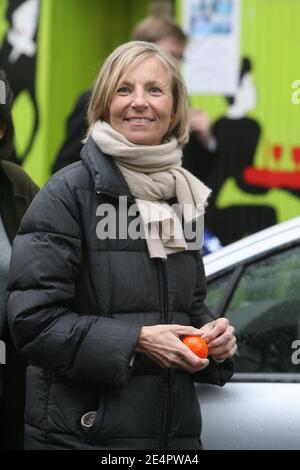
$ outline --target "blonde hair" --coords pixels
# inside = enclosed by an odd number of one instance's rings
[[[108,121],[110,105],[118,84],[123,75],[135,67],[141,62],[146,59],[154,57],[161,61],[170,74],[173,100],[173,118],[165,138],[174,135],[180,144],[185,144],[189,138],[188,107],[188,102],[186,88],[176,63],[172,56],[166,51],[157,45],[151,43],[140,41],[131,41],[120,46],[111,53],[105,61],[98,74],[92,94],[88,110],[88,122],[89,124],[88,135],[90,134],[94,124],[97,120]]]

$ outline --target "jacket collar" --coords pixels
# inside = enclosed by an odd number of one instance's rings
[[[134,201],[134,199],[130,192],[129,188],[124,177],[119,169],[110,156],[103,153],[101,151],[97,145],[91,137],[89,137],[81,152],[81,159],[90,172],[95,182],[95,191],[98,193],[102,193],[114,197],[126,196],[130,201]]]

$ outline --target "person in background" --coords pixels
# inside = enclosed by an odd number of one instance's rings
[[[25,385],[25,370],[26,366],[25,359],[18,354],[13,345],[6,317],[7,283],[12,243],[24,214],[38,190],[37,187],[22,169],[21,167],[10,162],[6,161],[12,151],[14,130],[11,111],[12,105],[12,93],[4,72],[1,68],[0,75],[1,91],[4,91],[4,97],[1,96],[0,105],[0,340],[4,342],[6,353],[6,363],[0,365],[0,449],[23,449]]]
[[[209,117],[205,112],[196,108],[190,108],[189,113],[190,135],[189,141],[185,146],[183,150],[183,166],[201,180],[205,182],[208,173],[212,171],[215,162],[217,158],[217,143],[215,138],[211,133]],[[188,37],[178,24],[171,17],[163,16],[149,16],[137,23],[131,35],[131,39],[155,43],[166,49],[177,61],[179,65],[184,58],[184,52],[188,42]],[[88,106],[91,96],[91,90],[88,90],[79,97],[73,111],[69,117],[67,123],[66,137],[55,159],[52,170],[54,173],[67,165],[79,160],[81,150],[83,145],[82,141],[87,132],[87,112]]]
[[[25,439],[25,449],[90,449],[101,450],[132,449],[200,449],[201,417],[194,381],[224,385],[232,375],[236,341],[233,328],[225,318],[215,319],[204,302],[206,292],[204,271],[199,248],[188,244],[183,227],[179,220],[178,210],[192,209],[187,222],[196,222],[205,209],[210,190],[199,180],[181,166],[182,146],[187,140],[189,132],[187,96],[182,78],[172,56],[159,46],[148,42],[135,41],[121,45],[107,58],[97,77],[88,112],[89,126],[88,137],[81,153],[81,160],[55,174],[37,196],[23,220],[13,248],[9,285],[8,317],[16,346],[28,361]],[[209,358],[199,358],[180,339],[186,335],[202,336],[207,342]]]
[[[182,166],[192,173],[200,180],[206,182],[207,177],[213,169],[216,161],[218,160],[217,145],[217,141],[211,130],[210,120],[208,114],[198,108],[189,107],[189,139],[183,148],[183,161]],[[179,67],[184,59],[184,52],[188,43],[188,37],[179,25],[170,17],[150,16],[138,22],[132,33],[132,39],[156,43],[168,51],[176,60]]]

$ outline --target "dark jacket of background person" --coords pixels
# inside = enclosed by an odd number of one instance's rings
[[[80,160],[80,155],[83,145],[82,141],[86,135],[88,126],[87,121],[87,110],[91,94],[91,89],[80,95],[73,110],[67,120],[66,137],[57,155],[52,168],[52,174],[70,164]],[[217,153],[211,152],[205,145],[201,143],[195,132],[191,132],[189,142],[183,147],[183,162],[182,166],[204,182],[207,182],[207,177],[212,171],[218,159]]]
[[[13,251],[9,287],[10,293],[8,313],[15,343],[20,351],[30,362],[27,372],[26,437],[25,448],[30,449],[62,449],[66,448],[87,449],[199,449],[201,418],[193,381],[206,382],[222,385],[233,375],[233,363],[231,359],[218,364],[212,360],[207,368],[193,375],[177,369],[163,369],[143,354],[137,353],[131,367],[130,363],[142,325],[174,323],[199,327],[211,319],[212,315],[203,302],[206,291],[202,261],[198,252],[184,251],[168,257],[167,261],[150,259],[144,239],[99,239],[96,234],[96,210],[99,205],[109,203],[115,207],[118,221],[120,196],[127,196],[130,204],[134,202],[124,178],[110,157],[102,154],[91,137],[83,149],[81,161],[70,166],[55,175],[39,193],[23,220]],[[90,411],[98,411],[90,427],[82,429],[81,418]],[[60,407],[55,406],[59,396]],[[51,256],[55,249],[56,257]]]
[[[3,388],[0,392],[0,449],[18,449],[23,448],[24,409],[25,395],[25,375],[26,363],[25,358],[17,353],[13,344],[9,330],[7,321],[6,321],[1,339],[5,342],[6,348],[6,365],[2,365],[1,369],[3,381]],[[0,211],[4,227],[11,245],[16,234],[23,216],[38,190],[37,187],[27,175],[19,166],[9,162],[4,161],[0,161]]]

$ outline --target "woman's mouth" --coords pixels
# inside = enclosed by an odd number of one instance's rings
[[[133,117],[129,118],[125,118],[126,121],[133,123],[141,124],[146,123],[152,122],[154,119],[149,118],[145,117]]]

